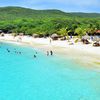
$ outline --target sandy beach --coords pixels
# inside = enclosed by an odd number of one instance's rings
[[[74,60],[79,63],[90,66],[92,69],[93,64],[96,65],[97,68],[99,68],[100,64],[100,47],[95,47],[91,46],[94,44],[91,44],[85,45],[80,42],[76,43],[73,45],[68,45],[70,44],[66,41],[62,41],[58,40],[56,41],[52,41],[50,44],[50,39],[48,38],[35,38],[27,36],[18,37],[20,36],[18,36],[14,38],[13,36],[7,34],[3,37],[0,37],[0,41],[8,42],[12,42],[17,44],[20,45],[31,45],[33,47],[40,49],[44,52],[51,50],[55,51],[53,52],[57,54],[57,53],[63,55],[63,57],[67,58],[66,57],[66,56]],[[21,41],[20,39],[21,37]]]

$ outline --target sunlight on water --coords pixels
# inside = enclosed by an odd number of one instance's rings
[[[24,46],[20,46],[12,44],[0,43],[0,100],[100,100],[100,73],[93,70],[87,69],[75,63],[70,59],[66,58],[66,60],[61,57],[57,55],[51,56],[46,56],[46,53],[33,48]],[[38,57],[34,58],[34,53]],[[7,51],[9,50],[10,52]]]

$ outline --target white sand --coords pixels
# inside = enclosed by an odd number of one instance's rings
[[[36,38],[25,36],[18,36],[14,38],[14,37],[8,34],[7,33],[4,37],[0,37],[0,40],[8,41],[12,41],[16,43],[16,44],[25,43],[34,45],[35,44],[39,44],[46,45],[51,47],[55,46],[53,47],[60,47],[68,49],[72,49],[75,50],[73,49],[78,50],[84,52],[95,54],[99,56],[100,56],[100,47],[93,47],[93,44],[83,45],[85,44],[80,43],[76,43],[73,45],[69,45],[69,44],[66,40],[64,41],[56,40],[58,41],[52,41],[50,44],[50,39],[48,38]],[[19,39],[20,37],[21,39],[22,40]]]

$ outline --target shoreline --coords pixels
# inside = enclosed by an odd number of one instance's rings
[[[73,45],[68,45],[67,41],[52,41],[51,45],[49,42],[49,39],[40,38],[36,38],[28,37],[27,36],[23,37],[22,41],[17,41],[17,37],[16,39],[14,38],[12,37],[14,36],[6,36],[4,37],[0,37],[0,41],[7,42],[8,44],[8,42],[20,45],[24,45],[31,46],[31,47],[39,49],[43,51],[44,52],[51,50],[53,50],[53,52],[59,55],[62,55],[66,60],[66,56],[72,59],[77,63],[80,63],[84,65],[89,65],[87,66],[92,67],[92,65],[95,66],[95,64],[97,68],[100,68],[100,47],[92,47],[91,44],[87,45],[83,45],[82,43],[78,43]]]

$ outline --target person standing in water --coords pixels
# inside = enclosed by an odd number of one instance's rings
[[[49,52],[47,50],[47,56],[49,56]]]
[[[50,51],[50,54],[53,55],[53,51]]]

